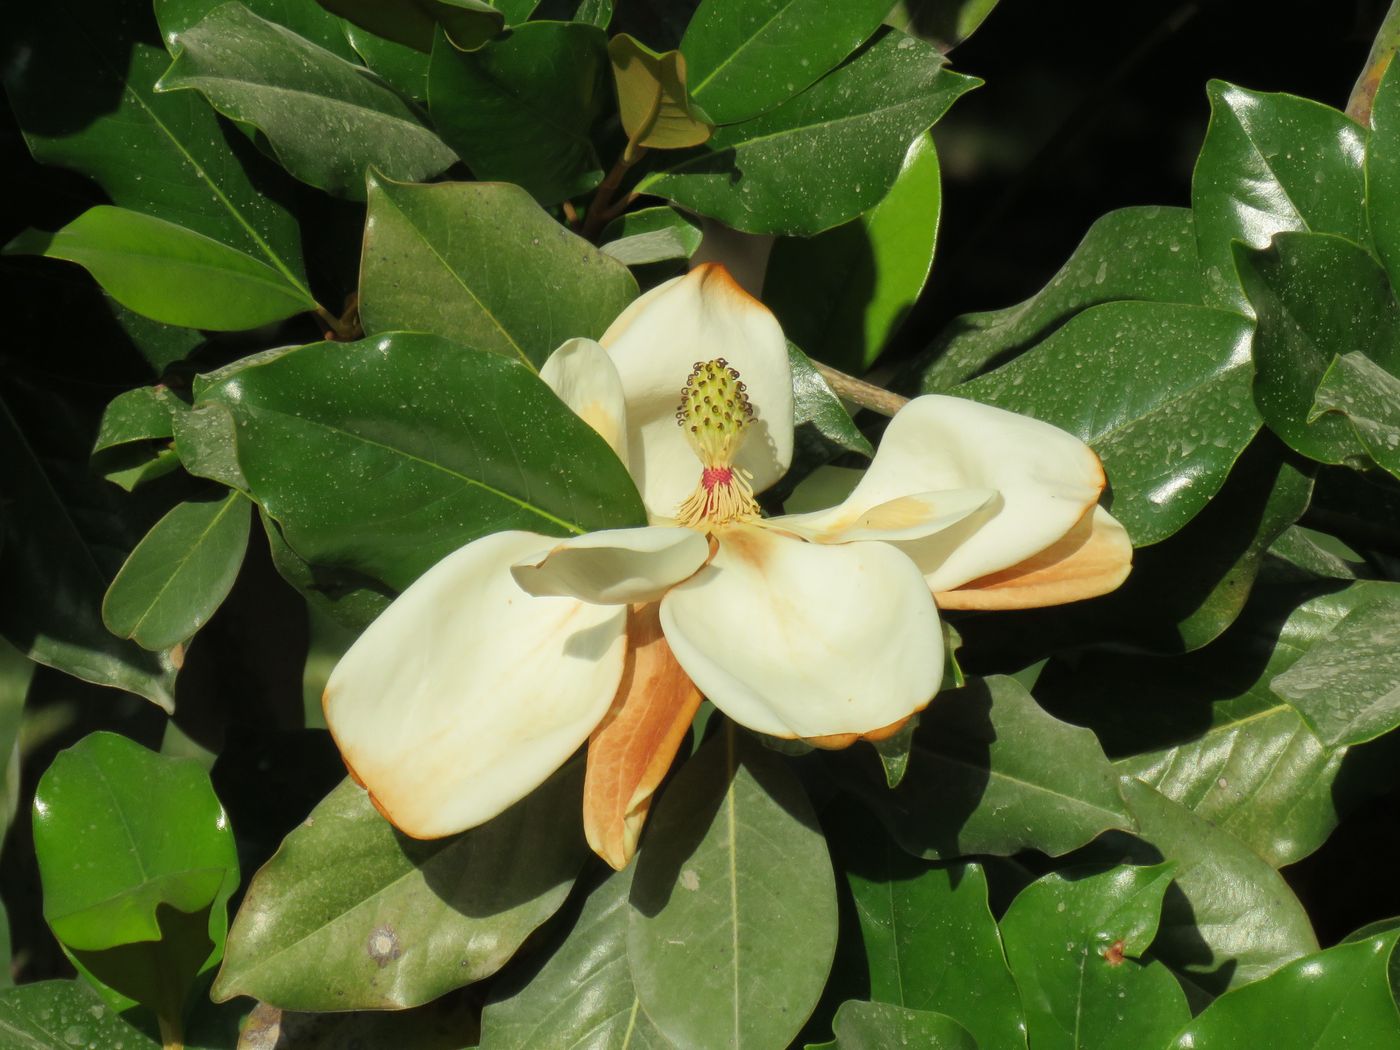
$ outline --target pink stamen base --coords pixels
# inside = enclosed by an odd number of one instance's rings
[[[701,481],[703,486],[707,492],[712,492],[717,485],[728,485],[733,479],[733,468],[723,467],[708,467],[703,469]]]

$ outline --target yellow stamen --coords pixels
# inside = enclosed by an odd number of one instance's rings
[[[682,392],[676,418],[701,463],[701,478],[694,493],[682,504],[677,513],[679,523],[691,527],[725,524],[734,521],[757,518],[759,511],[751,485],[752,474],[734,465],[735,457],[753,423],[753,409],[737,370],[729,366],[724,357],[705,362],[696,362]]]

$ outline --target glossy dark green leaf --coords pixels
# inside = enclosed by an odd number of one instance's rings
[[[388,605],[394,595],[391,589],[379,582],[352,570],[334,568],[311,564],[293,550],[283,536],[280,527],[260,509],[259,516],[267,538],[273,563],[279,575],[300,592],[315,610],[357,633],[367,627]],[[320,697],[323,687],[310,695]],[[331,667],[327,666],[324,673],[328,677]]]
[[[641,178],[637,191],[666,197],[679,205],[748,232],[810,236],[854,218],[880,201],[894,184],[912,142],[979,81],[948,71],[941,55],[933,47],[891,29],[876,37],[872,44],[798,96],[755,119],[722,128],[701,149]]]
[[[356,61],[356,52],[347,38],[346,23],[315,0],[241,0],[248,9],[260,17],[285,27],[300,36],[350,61]],[[174,38],[196,24],[209,13],[223,4],[227,0],[154,0],[153,7],[162,35],[175,51]]]
[[[979,1044],[968,1031],[949,1016],[921,1010],[914,1010],[886,1004],[851,1000],[841,1004],[832,1022],[834,1041],[821,1044],[808,1044],[808,1050],[880,1050],[895,1046],[917,1047],[921,1050],[979,1050]]]
[[[627,957],[628,900],[636,864],[612,876],[591,892],[567,937],[557,945],[539,970],[496,987],[482,1014],[481,1050],[532,1050],[550,1044],[600,1048],[625,1047],[631,1050],[668,1050],[673,1045],[661,1035],[640,1007]]]
[[[551,204],[588,192],[602,180],[602,170],[589,133],[605,102],[606,37],[590,25],[562,22],[528,22],[474,52],[462,53],[440,34],[433,50],[429,76],[429,108],[437,130],[480,180],[518,183],[543,204]]]
[[[849,413],[818,370],[798,347],[789,341],[788,351],[793,380],[794,396],[794,424],[798,431],[798,441],[804,440],[804,428],[813,436],[839,450],[874,456],[874,448],[855,425]]]
[[[1174,874],[1175,889],[1165,900],[1159,934],[1153,944],[1155,954],[1186,979],[1213,994],[1256,981],[1298,957],[1317,950],[1317,941],[1304,909],[1282,877],[1238,838],[1197,816],[1133,777],[1122,779],[1123,796],[1138,826],[1137,835],[1177,865]]]
[[[414,840],[400,834],[375,810],[366,793],[347,779],[285,839],[278,852],[254,877],[231,930],[225,960],[211,993],[218,1001],[247,994],[288,1010],[396,1009],[417,1005],[494,973],[563,902],[587,852],[578,820],[582,767],[574,762],[536,791],[488,823],[464,833],[436,840]]]
[[[1037,347],[999,369],[957,388],[955,393],[1053,423],[1088,442],[1101,457],[1111,488],[1111,509],[1138,547],[1158,542],[1183,527],[1219,490],[1237,459],[1261,425],[1250,396],[1250,330],[1247,320],[1223,311],[1180,305],[1138,302],[1104,304],[1078,315]]]
[[[1232,1050],[1257,1043],[1265,1032],[1271,1050],[1317,1050],[1348,1047],[1389,1050],[1400,1047],[1400,1021],[1392,988],[1393,955],[1400,932],[1393,930],[1363,940],[1339,945],[1295,961],[1256,983],[1233,991],[1214,1002],[1171,1043],[1171,1050]]]
[[[72,261],[84,266],[114,299],[140,314],[165,323],[212,330],[245,330],[316,308],[315,302],[305,289],[289,282],[284,274],[258,258],[189,229],[143,213],[104,205],[92,208],[54,234],[30,229],[4,247],[5,254],[31,254]]]
[[[497,35],[505,24],[505,15],[484,0],[334,0],[316,0],[327,9],[384,38],[425,53],[432,49],[434,32],[441,26],[455,47],[465,50],[478,48]]]
[[[1336,412],[1313,416],[1317,390],[1335,356],[1360,351],[1393,375],[1400,367],[1400,311],[1385,273],[1361,247],[1339,237],[1321,234],[1282,233],[1262,252],[1238,248],[1236,259],[1242,284],[1258,319],[1254,343],[1256,367],[1254,398],[1267,424],[1296,451],[1327,464],[1366,459],[1365,449],[1347,420]]]
[[[1366,207],[1370,230],[1379,254],[1391,276],[1392,285],[1400,285],[1400,74],[1388,70],[1375,96],[1371,111],[1371,128],[1365,161]]]
[[[108,297],[108,304],[118,326],[156,373],[161,374],[171,365],[187,357],[205,341],[203,333],[180,327],[163,324],[145,317],[125,307]]]
[[[1385,593],[1353,610],[1285,671],[1270,681],[1270,688],[1299,711],[1328,747],[1360,743],[1377,737],[1400,725],[1400,651],[1395,643],[1400,633],[1400,595]]]
[[[123,736],[99,731],[59,754],[41,779],[34,798],[34,841],[43,885],[45,918],[61,942],[71,949],[91,951],[160,938],[156,907],[164,905],[191,914],[212,906],[207,929],[218,947],[228,920],[223,906],[238,883],[238,865],[231,828],[205,771],[195,762],[158,755]]]
[[[997,926],[988,904],[986,878],[980,865],[970,864],[933,867],[902,852],[862,809],[851,807],[836,821],[826,821],[831,840],[845,870],[856,909],[868,972],[870,999],[906,1008],[939,1012],[951,1016],[975,1036],[980,1050],[1025,1050],[1026,1045],[1019,993],[1006,965]]]
[[[625,267],[557,224],[521,188],[499,184],[448,183],[430,186],[406,185],[371,177],[369,215],[361,266],[360,310],[365,329],[371,334],[402,330],[430,332],[477,349],[508,355],[537,367],[565,340],[580,336],[598,338],[637,293],[637,284]]]
[[[163,649],[188,640],[212,615],[230,591],[241,566],[248,539],[250,511],[246,499],[235,491],[215,500],[182,502],[165,515],[135,548],[111,584],[103,602],[103,619],[110,630],[151,650]]]
[[[836,891],[826,844],[801,786],[777,757],[728,724],[682,767],[654,810],[639,854],[631,893],[627,953],[642,1008],[664,1036],[681,1046],[771,1047],[787,1045],[816,1006],[832,963],[837,931]]]
[[[292,175],[330,193],[363,200],[366,169],[372,166],[392,178],[417,179],[437,175],[457,159],[406,101],[359,67],[277,25],[258,17],[239,3],[226,3],[174,39],[179,56],[157,84],[160,91],[199,90],[220,112],[265,134],[276,157]]]
[[[152,86],[170,62],[163,50],[131,39],[139,30],[121,20],[121,7],[98,0],[58,0],[17,10],[15,46],[24,49],[30,61],[5,67],[5,87],[31,150],[39,161],[71,168],[95,179],[116,205],[162,218],[269,264],[307,297],[298,221],[278,200],[267,177],[276,169],[223,128],[205,101],[190,93],[157,94]],[[87,31],[73,33],[78,23]]]
[[[254,499],[278,522],[294,551],[312,563],[355,569],[400,590],[444,556],[478,536],[519,527],[555,535],[639,524],[646,520],[630,477],[603,440],[520,363],[425,335],[399,334],[344,344],[325,342],[286,352],[234,372],[204,389],[198,404],[220,406],[235,420],[238,464]]]
[[[186,410],[187,406],[164,386],[136,388],[119,395],[110,402],[103,415],[93,450],[92,467],[107,479],[130,491],[142,482],[166,474],[180,464],[172,446],[174,415]]]
[[[899,0],[887,21],[907,32],[927,39],[946,52],[973,34],[997,5],[998,0]]]
[[[1315,420],[1324,413],[1337,413],[1347,420],[1364,450],[1377,465],[1400,478],[1400,379],[1361,352],[1353,351],[1334,358],[1318,386],[1310,418]]]
[[[0,557],[0,631],[29,658],[86,680],[135,692],[169,711],[174,707],[174,670],[166,656],[147,653],[133,643],[114,637],[100,621],[100,604],[111,577],[96,552],[93,538],[72,502],[64,499],[54,477],[55,465],[40,458],[7,407],[0,401],[0,487],[8,501],[25,508],[24,514],[5,513],[0,521],[4,531]],[[85,486],[106,486],[105,481],[84,478]]]
[[[1120,867],[1094,874],[1074,869],[1045,876],[1018,894],[1000,924],[1008,961],[1022,995],[1029,1043],[1038,1050],[1089,1047],[1161,1047],[1191,1016],[1177,979],[1158,961],[1143,958],[1157,931],[1162,902],[1172,878],[1172,864],[1149,867]]]
[[[818,0],[708,0],[694,13],[679,48],[686,58],[690,92],[715,124],[730,124],[755,117],[800,93],[850,54],[873,33],[889,10],[888,0],[851,0],[835,5]]]
[[[350,22],[344,22],[345,36],[361,60],[395,90],[425,108],[428,104],[430,55],[424,52],[379,36]]]
[[[1100,217],[1090,228],[1071,257],[1037,295],[1013,307],[955,318],[925,351],[921,382],[922,392],[943,392],[992,365],[1001,364],[1043,339],[1076,314],[1092,306],[1121,299],[1199,305],[1204,295],[1191,212],[1187,209],[1154,207],[1123,208]]]
[[[682,214],[669,207],[652,207],[625,214],[607,226],[600,239],[600,247],[603,253],[629,266],[640,265],[674,259],[688,259],[700,245],[702,235],[699,226]]]
[[[638,148],[680,149],[706,142],[713,130],[706,116],[688,97],[685,59],[679,51],[656,52],[624,32],[610,39],[608,49],[622,126],[628,138],[628,160],[633,159]]]
[[[1281,230],[1336,233],[1363,244],[1368,238],[1364,201],[1365,131],[1334,109],[1293,95],[1255,92],[1217,80],[1208,85],[1212,116],[1193,176],[1192,199],[1200,255],[1212,304],[1249,313],[1250,308],[1237,278],[1231,243],[1238,240],[1254,249],[1262,249]]]
[[[493,6],[503,13],[508,26],[514,26],[526,22],[534,11],[540,4],[540,0],[491,0]]]
[[[1024,689],[1010,678],[994,677],[939,696],[921,716],[908,771],[898,789],[889,790],[880,774],[864,778],[849,774],[846,781],[878,816],[902,848],[917,856],[948,859],[975,854],[1007,855],[1030,847],[1057,857],[1084,844],[1106,829],[1131,829],[1132,822],[1116,790],[1116,774],[1091,732],[1059,721],[1042,711]]]
[[[941,193],[937,155],[930,136],[921,136],[910,149],[900,174],[885,199],[859,218],[809,240],[784,237],[774,245],[764,284],[764,299],[782,323],[785,333],[816,357],[844,370],[861,373],[875,361],[918,297],[931,269],[940,213]]]
[[[156,1050],[160,1044],[125,1020],[114,1010],[105,1004],[81,981],[46,980],[0,991],[0,1040],[10,1050],[74,1050],[79,1047],[122,1048],[126,1050]]]

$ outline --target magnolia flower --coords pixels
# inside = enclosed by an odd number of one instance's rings
[[[599,343],[576,338],[554,353],[540,375],[570,407],[604,437],[632,472],[651,524],[560,539],[517,530],[489,535],[450,554],[402,593],[347,652],[330,678],[324,700],[327,721],[349,768],[388,819],[413,837],[438,837],[479,825],[528,794],[588,740],[584,827],[593,849],[619,869],[633,853],[652,795],[669,766],[703,695],[732,720],[760,733],[834,747],[893,734],[932,699],[942,679],[944,653],[937,607],[991,609],[1053,604],[1112,591],[1127,574],[1132,549],[1122,529],[1097,503],[1105,478],[1096,455],[1072,435],[1032,419],[950,396],[917,397],[895,415],[869,468],[844,502],[826,511],[763,518],[754,497],[784,475],[793,453],[792,383],[785,340],[773,315],[713,263],[648,292],[618,317]]]

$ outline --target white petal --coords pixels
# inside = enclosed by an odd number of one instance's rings
[[[709,557],[709,544],[704,534],[685,527],[652,526],[640,528],[600,531],[558,542],[553,548],[537,552],[513,565],[512,572],[518,584],[532,595],[569,596],[597,604],[625,604],[657,600],[674,585],[691,576]]]
[[[907,403],[892,420],[867,473],[840,509],[848,513],[863,511],[901,496],[947,489],[992,489],[1000,498],[946,531],[900,546],[919,564],[934,591],[948,590],[1022,561],[1061,539],[1096,502],[1106,480],[1097,456],[1087,445],[1061,429],[1032,418],[963,399],[929,394]]]
[[[767,526],[795,533],[814,542],[829,543],[844,543],[864,540],[890,542],[920,539],[946,530],[989,506],[999,497],[995,491],[984,489],[962,489],[938,492],[918,493],[895,498],[867,509],[845,505],[812,513],[785,515],[767,519]]]
[[[793,409],[790,368],[785,337],[770,311],[741,288],[721,265],[707,264],[654,289],[630,304],[601,339],[616,365],[624,389],[629,430],[628,463],[648,510],[654,518],[671,518],[697,485],[702,466],[674,419],[681,392],[695,363],[723,357],[740,373],[755,411],[755,423],[736,459],[737,465],[752,472],[755,491],[761,491],[780,479],[790,464],[793,446]]]
[[[894,547],[883,543],[853,543],[837,546],[807,543],[758,526],[740,526],[720,531],[718,551],[708,565],[661,600],[661,624],[678,663],[717,707],[746,727],[775,736],[811,738],[868,733],[896,723],[927,705],[941,682],[944,655],[941,630],[932,596],[916,566]]]
[[[601,345],[591,339],[575,338],[564,343],[546,359],[539,376],[571,410],[603,437],[626,466],[627,461],[626,422],[625,400],[621,380],[611,359]]]
[[[509,571],[512,563],[550,545],[554,539],[524,532],[502,532],[476,541],[446,557],[403,592],[351,647],[332,673],[323,701],[328,725],[353,775],[365,785],[383,812],[404,832],[422,838],[454,833],[487,821],[538,786],[580,746],[607,711],[621,679],[625,652],[625,608],[592,605],[569,598],[533,597],[520,590]]]

